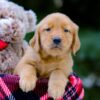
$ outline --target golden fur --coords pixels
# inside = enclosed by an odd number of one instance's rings
[[[49,77],[48,90],[48,94],[55,99],[57,99],[63,96],[66,84],[67,84],[69,75],[73,70],[72,71],[73,62],[72,57],[72,53],[74,54],[79,50],[80,46],[80,42],[78,36],[78,26],[73,22],[65,15],[60,13],[53,13],[44,18],[37,26],[36,30],[35,35],[31,40],[30,42],[30,46],[26,51],[25,55],[24,56],[19,63],[15,69],[15,71],[14,73],[19,75],[20,76],[20,80],[19,83],[20,87],[23,91],[27,92],[34,89],[35,88],[37,79],[41,77]],[[56,37],[60,37],[61,39],[61,44],[56,48],[54,44],[53,43],[53,38],[55,38]]]

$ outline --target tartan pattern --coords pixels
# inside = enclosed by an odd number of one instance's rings
[[[48,86],[48,79],[39,79],[37,82],[37,84],[35,90],[27,93],[21,91],[18,84],[19,80],[19,77],[15,75],[5,74],[0,74],[0,100],[53,100],[53,99],[49,97],[47,92]],[[82,85],[82,81],[81,80],[76,74],[72,73],[69,77],[69,82],[66,87],[65,92],[62,99],[61,97],[59,100],[83,100],[84,94],[84,90]]]

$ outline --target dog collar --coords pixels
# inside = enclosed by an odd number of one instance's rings
[[[0,51],[4,50],[8,45],[8,43],[2,40],[0,40]]]

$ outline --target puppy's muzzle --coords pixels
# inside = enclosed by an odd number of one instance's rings
[[[54,39],[53,37],[53,42],[55,45],[59,45],[61,42],[61,38],[57,37],[55,37]]]

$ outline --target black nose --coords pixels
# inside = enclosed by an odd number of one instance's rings
[[[53,41],[54,44],[59,45],[61,43],[61,39],[59,38],[54,38]]]

